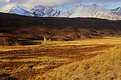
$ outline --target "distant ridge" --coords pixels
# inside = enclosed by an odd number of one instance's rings
[[[117,15],[120,14],[120,10],[117,14],[117,11],[113,10],[110,10],[112,11],[106,9],[103,7],[99,5],[94,4],[90,5],[86,5],[80,4],[82,5],[79,5],[69,10],[63,11],[61,11],[55,8],[48,6],[37,5],[31,9],[30,10],[24,7],[19,5],[20,6],[16,6],[9,10],[8,13],[18,14],[21,15],[29,16],[44,17],[70,17],[68,18],[72,17],[76,17],[74,18],[79,17],[88,17],[93,18],[91,17],[95,18],[99,18],[111,20],[121,20],[121,15]]]
[[[20,6],[16,6],[7,11],[7,13],[11,13],[20,15],[33,16],[34,16],[32,11],[24,7],[19,5]]]
[[[121,7],[117,7],[119,8],[111,9],[111,12],[118,15],[121,15]]]

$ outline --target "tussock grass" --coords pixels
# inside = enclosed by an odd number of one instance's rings
[[[77,62],[74,62],[68,65],[65,65],[53,70],[46,73],[41,77],[39,76],[37,76],[36,80],[39,78],[41,78],[38,80],[121,80],[121,45],[119,46],[118,46],[106,51],[105,54],[101,55],[99,55],[90,59],[86,59],[80,62],[81,61]]]
[[[48,80],[114,80],[112,79],[120,80],[120,76],[121,56],[120,51],[121,53],[121,47],[120,42],[121,44],[121,38],[116,37],[114,38],[94,39],[85,40],[79,41],[52,41],[42,42],[42,44],[40,45],[30,46],[32,45],[26,46],[1,46],[0,49],[0,74],[2,77],[0,77],[0,80],[3,79],[9,79],[3,76],[4,74],[8,77],[16,78],[22,80],[45,80],[43,79]],[[3,52],[2,50],[3,48]]]

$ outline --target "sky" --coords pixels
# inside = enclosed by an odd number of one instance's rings
[[[59,9],[60,10],[64,10],[72,8],[75,6],[80,5],[78,4],[83,4],[87,5],[96,4],[101,5],[109,9],[118,8],[116,7],[121,7],[121,0],[0,0],[0,11],[4,11],[3,12],[10,9],[11,8],[17,5],[21,5],[30,9],[36,5],[42,5],[51,6]]]

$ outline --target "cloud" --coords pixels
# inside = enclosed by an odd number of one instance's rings
[[[6,2],[4,0],[0,0],[0,7],[2,7]]]
[[[83,1],[96,2],[109,2],[107,3],[114,2],[121,1],[121,0],[80,0]]]
[[[79,1],[80,0],[12,0],[9,2],[17,2],[19,4],[24,5],[24,6],[29,8],[34,6],[37,5],[41,5],[54,6],[60,5],[67,4]]]
[[[62,7],[65,3],[65,5],[68,4],[66,5],[76,3],[78,2],[78,5],[80,3],[81,4],[83,2],[87,2],[98,3],[96,4],[101,3],[107,4],[108,3],[121,1],[121,0],[7,0],[5,0],[10,2],[8,3],[13,3],[17,2],[15,3],[20,4],[28,8],[31,8],[36,5],[42,5],[55,6],[61,6],[62,4]]]
[[[76,3],[80,4],[84,2],[87,2],[98,3],[96,4],[100,3],[109,4],[109,3],[121,1],[121,0],[0,0],[0,10],[3,11],[7,10],[7,9],[11,8],[16,5],[22,5],[28,8],[31,8],[36,5],[41,5],[56,6],[61,6],[71,4]]]
[[[5,6],[1,8],[1,11],[6,11],[10,9],[15,6],[16,6],[16,3],[12,3],[8,4],[4,5]]]
[[[11,8],[16,5],[22,5],[28,8],[31,8],[36,5],[43,5],[52,6],[56,6],[60,5],[67,4],[79,1],[80,0],[0,0],[0,10],[4,11],[10,8]]]
[[[12,3],[10,3],[10,0],[0,0],[0,11],[5,11],[11,8],[12,6],[13,8],[16,4],[16,2]]]

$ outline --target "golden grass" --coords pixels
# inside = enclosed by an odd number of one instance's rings
[[[121,43],[121,37],[105,37],[101,39],[89,39],[78,41],[44,41],[43,40],[42,45],[50,45],[48,46],[53,45],[53,46],[56,45],[54,46],[60,45],[58,46],[69,45],[94,45],[101,44],[108,45],[117,44]]]
[[[10,77],[16,78],[22,80],[43,80],[41,79],[50,80],[109,80],[113,79],[120,80],[121,56],[120,51],[121,53],[121,47],[120,42],[121,44],[121,38],[116,37],[114,38],[95,39],[91,39],[79,41],[50,41],[42,42],[42,44],[40,45],[30,46],[32,45],[26,46],[1,46],[0,49],[0,80],[9,78]],[[4,78],[4,74],[10,74],[9,76],[5,77]]]
[[[70,63],[72,64],[65,65],[48,72],[43,75],[42,77],[38,75],[36,75],[38,76],[34,79],[39,80],[37,79],[42,80],[121,80],[121,45],[116,47],[115,47],[109,50],[105,51],[105,54],[101,55],[99,55],[90,59],[86,59],[80,62],[81,61]]]
[[[78,41],[42,41],[42,44],[38,45],[34,45],[30,46],[32,45],[24,46],[12,46],[14,47],[8,46],[0,46],[0,51],[7,51],[18,50],[22,50],[35,48],[39,48],[41,45],[41,47],[46,46],[58,46],[73,45],[88,45],[83,47],[90,47],[88,46],[92,47],[92,45],[96,45],[100,44],[107,45],[120,44],[121,42],[121,37],[105,37],[101,39],[89,39]]]

